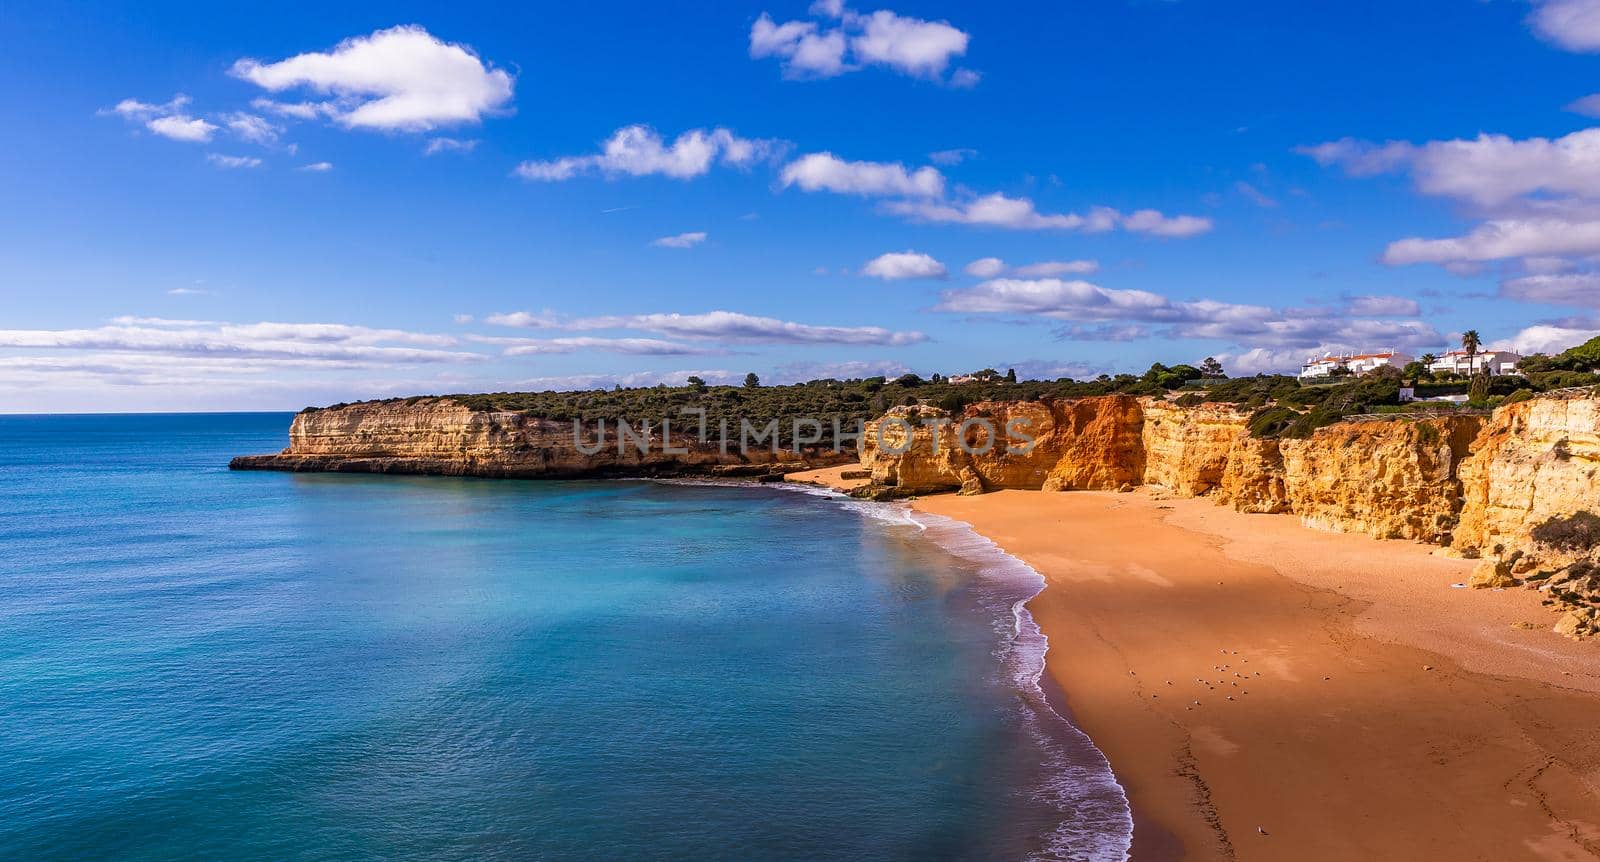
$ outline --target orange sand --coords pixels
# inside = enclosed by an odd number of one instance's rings
[[[1600,644],[1571,642],[1547,631],[1555,619],[1533,592],[1451,589],[1466,579],[1472,564],[1435,555],[1424,545],[1308,531],[1291,516],[1244,515],[1195,499],[1165,500],[1148,493],[1002,491],[977,497],[939,496],[917,499],[913,508],[965,521],[1045,575],[1049,586],[1029,606],[1050,640],[1049,673],[1060,684],[1075,721],[1101,746],[1127,790],[1137,818],[1134,859],[1395,860],[1600,859]]]

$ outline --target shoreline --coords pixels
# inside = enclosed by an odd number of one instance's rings
[[[948,495],[915,498],[908,505],[914,510],[959,520],[1041,573],[1047,586],[1027,607],[1049,641],[1046,675],[1073,721],[1107,757],[1134,810],[1133,859],[1600,859],[1600,742],[1591,731],[1600,709],[1600,644],[1572,642],[1548,631],[1556,617],[1532,590],[1459,590],[1473,563],[1437,555],[1430,546],[1307,529],[1293,516],[1237,513],[1202,499],[1175,499],[1149,488],[1132,493],[1007,491],[971,497]],[[792,475],[790,480],[842,488],[837,468]]]

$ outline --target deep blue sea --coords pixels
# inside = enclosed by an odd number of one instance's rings
[[[958,525],[911,517],[903,508],[764,487],[618,482],[550,482],[228,472],[230,456],[281,450],[291,416],[283,414],[0,417],[0,860],[763,860],[1121,858],[1127,842],[1127,805],[1098,752],[1052,710],[1036,686],[1044,642],[1019,604],[1039,589],[1039,577]]]

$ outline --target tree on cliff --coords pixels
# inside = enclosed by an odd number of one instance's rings
[[[753,372],[747,374],[744,380],[744,386],[747,388],[756,388],[760,386],[760,381],[758,376]]]
[[[1226,378],[1226,373],[1221,363],[1213,357],[1206,357],[1199,367],[1203,377],[1208,378],[1215,379]]]
[[[1008,383],[1017,383],[1017,375],[1014,368],[1008,368],[1005,378]]]
[[[701,378],[697,376],[688,376],[686,383],[692,388],[697,391],[703,391],[706,387],[706,382]]]

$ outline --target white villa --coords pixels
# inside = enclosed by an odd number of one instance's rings
[[[1453,350],[1442,355],[1427,367],[1434,373],[1452,372],[1464,376],[1482,372],[1497,376],[1514,373],[1517,364],[1523,357],[1519,354],[1507,351],[1482,351],[1469,355],[1465,350]]]
[[[1303,379],[1323,378],[1334,376],[1338,369],[1345,369],[1354,376],[1361,376],[1384,366],[1392,366],[1400,368],[1413,361],[1414,357],[1392,350],[1382,352],[1338,355],[1327,354],[1319,358],[1310,358],[1302,365],[1299,377]]]

